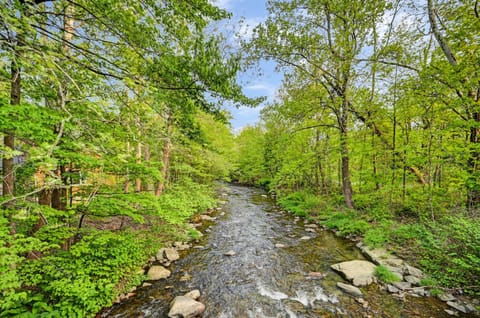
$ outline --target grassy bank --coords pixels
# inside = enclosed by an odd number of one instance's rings
[[[342,207],[342,201],[331,197],[321,196],[306,192],[295,192],[287,195],[280,196],[278,202],[284,209],[293,213],[324,225],[331,229],[335,229],[340,236],[358,238],[371,247],[385,247],[401,256],[409,262],[422,268],[430,276],[423,283],[439,291],[447,289],[475,296],[480,296],[479,278],[480,274],[480,220],[467,217],[458,212],[455,216],[447,215],[431,219],[411,214],[407,216],[403,213],[397,213],[379,205],[372,204],[360,207],[355,210],[349,210]]]
[[[217,205],[213,188],[192,183],[175,186],[158,198],[150,194],[106,195],[99,194],[79,218],[79,212],[67,211],[61,216],[58,211],[37,205],[25,206],[25,214],[15,219],[17,234],[11,235],[6,216],[0,216],[0,239],[5,242],[0,249],[0,317],[91,317],[105,306],[109,306],[117,296],[140,284],[146,278],[140,270],[165,242],[186,241],[196,234],[186,224],[190,216]],[[38,220],[39,213],[48,221],[33,233],[31,229]]]

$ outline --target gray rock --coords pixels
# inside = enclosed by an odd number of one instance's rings
[[[448,301],[446,304],[450,307],[456,310],[466,314],[467,313],[469,313],[466,307],[461,304],[452,301]]]
[[[315,228],[313,229],[318,228],[318,225],[313,223],[312,223],[310,224],[305,224],[304,227],[309,228]]]
[[[405,281],[417,286],[420,284],[421,279],[415,276],[411,275],[408,275],[404,277],[404,279]]]
[[[408,282],[394,282],[393,285],[397,288],[403,291],[411,288],[412,287],[410,283]]]
[[[382,248],[378,248],[372,249],[361,244],[356,245],[361,249],[362,253],[366,256],[367,259],[378,265],[401,267],[404,262],[403,260],[395,256],[391,255],[387,250]]]
[[[465,304],[465,308],[467,311],[467,313],[472,313],[477,312],[477,310],[473,305],[469,304]]]
[[[406,266],[405,264],[405,272],[410,275],[420,278],[423,278],[424,276],[423,272],[419,269],[414,267],[407,264]]]
[[[388,284],[387,287],[387,291],[390,293],[399,293],[400,291],[401,290],[396,287],[392,285]]]
[[[205,305],[189,297],[183,296],[178,296],[172,301],[168,315],[169,318],[191,318],[200,316],[205,310]]]
[[[428,294],[428,293],[425,289],[424,287],[415,287],[411,289],[411,291],[412,293],[417,295],[420,296],[427,296]]]
[[[223,254],[226,256],[232,256],[236,255],[236,252],[232,250],[229,251]]]
[[[189,292],[184,295],[186,297],[193,298],[191,299],[197,300],[199,299],[201,295],[199,290],[197,289],[195,290],[193,290]]]
[[[400,267],[398,267],[387,265],[384,266],[391,272],[394,273],[398,273],[402,275],[402,278],[404,273],[404,272],[402,268]]]
[[[454,296],[448,293],[445,293],[438,296],[438,298],[442,301],[446,302],[450,301],[454,301],[457,299]]]
[[[363,294],[360,289],[356,287],[349,284],[345,284],[340,282],[337,282],[337,287],[339,288],[346,293],[347,293],[355,297],[361,297]]]
[[[309,240],[313,238],[309,236],[308,236],[304,236],[299,239],[301,240]]]
[[[180,258],[179,254],[176,249],[172,248],[165,248],[164,251],[164,255],[167,260],[171,262],[178,260]]]
[[[283,248],[286,247],[284,244],[278,243],[274,245],[276,246],[275,247],[279,248]]]
[[[452,316],[456,316],[457,315],[456,312],[448,309],[443,310],[448,314]]]
[[[150,268],[147,274],[148,280],[156,280],[168,278],[171,274],[171,272],[167,269],[162,266],[156,265]]]
[[[376,265],[370,262],[362,260],[356,260],[352,261],[348,261],[331,265],[331,268],[336,271],[341,273],[346,279],[352,282],[354,286],[366,286],[376,281],[375,277],[375,273]]]

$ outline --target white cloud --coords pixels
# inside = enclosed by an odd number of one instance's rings
[[[273,85],[272,83],[266,82],[257,82],[250,85],[244,87],[245,90],[247,90],[255,91],[259,92],[259,95],[267,96],[267,101],[272,101],[275,97],[277,93],[277,86]]]
[[[232,4],[234,0],[210,0],[212,4],[226,10],[228,10],[232,8]]]

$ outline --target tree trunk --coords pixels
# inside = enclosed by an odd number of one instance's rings
[[[15,59],[11,63],[11,77],[10,100],[10,105],[19,105],[21,100],[21,68],[19,64],[20,53],[18,49],[15,52]],[[7,157],[2,158],[3,175],[2,192],[3,196],[13,196],[14,194],[15,181],[14,168],[14,156],[6,158]],[[4,146],[9,148],[13,150],[15,149],[15,141],[14,134],[8,131],[4,137]],[[6,205],[12,205],[14,201],[12,201]],[[17,42],[17,47],[19,44]]]
[[[480,155],[477,149],[480,137],[480,129],[476,127],[470,127],[470,136],[469,140],[471,148],[467,166],[467,170],[469,174],[467,181],[467,207],[469,211],[473,211],[477,209],[480,205],[480,174],[478,168],[478,164],[480,161]],[[480,113],[473,113],[473,120],[476,122],[480,122]]]
[[[62,186],[52,190],[52,207],[59,210],[66,210],[67,204],[67,191],[66,186],[68,182],[67,177],[65,177],[66,167],[64,163],[60,163],[56,170],[56,175],[60,178]],[[69,49],[68,43],[72,41],[74,29],[74,19],[73,17],[74,9],[73,5],[67,5],[65,8],[64,22],[63,45],[62,47],[64,55],[68,53]],[[66,107],[68,90],[66,83],[61,82],[59,86],[57,100],[58,104],[62,110],[66,111]],[[57,133],[59,134],[60,138],[63,133],[63,128],[61,127]]]
[[[51,202],[52,194],[51,190],[42,190],[39,195],[38,202],[40,205],[47,206],[51,206]]]
[[[171,143],[169,138],[167,138],[164,145],[162,153],[162,162],[163,164],[160,171],[162,179],[157,183],[157,185],[155,193],[156,196],[160,196],[163,192],[165,188],[165,184],[167,180],[171,151]]]
[[[151,157],[150,147],[148,143],[147,142],[144,146],[144,161],[148,166],[149,164],[148,162],[150,161]],[[141,187],[142,189],[142,191],[150,191],[151,187],[151,184],[148,182],[143,182]],[[149,180],[148,177],[147,180]]]
[[[141,164],[142,154],[142,146],[140,142],[138,142],[136,148],[136,163],[137,165]],[[135,181],[135,192],[141,192],[142,188],[142,181],[140,177],[138,176],[136,176]]]
[[[130,178],[129,169],[127,166],[126,171],[124,187],[124,193],[129,193],[130,187]],[[130,142],[128,141],[126,142],[126,146],[127,158],[131,157],[130,156]]]
[[[342,188],[346,206],[349,208],[354,208],[353,199],[353,192],[351,182],[350,174],[349,155],[347,141],[347,131],[342,129],[340,137],[341,165],[342,184]]]
[[[53,188],[51,202],[52,208],[63,211],[66,210],[67,202],[67,195],[66,197],[67,192],[65,187],[66,181],[64,176],[65,170],[65,166],[64,164],[60,164],[56,171],[57,176],[62,180],[62,186],[54,189]]]
[[[155,196],[160,196],[163,192],[168,178],[168,174],[170,161],[171,149],[171,141],[170,139],[173,127],[173,119],[171,115],[167,118],[167,136],[164,145],[162,153],[162,166],[160,172],[161,176],[161,180],[157,184],[155,192]]]

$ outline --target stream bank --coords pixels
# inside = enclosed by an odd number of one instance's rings
[[[330,268],[333,264],[353,260],[366,260],[354,243],[336,236],[329,231],[306,224],[304,220],[295,218],[275,205],[273,200],[257,189],[230,185],[227,189],[227,203],[214,220],[205,220],[202,230],[206,235],[199,240],[197,248],[181,252],[181,259],[169,266],[173,274],[166,279],[152,282],[151,286],[140,288],[136,291],[137,295],[105,311],[101,317],[166,317],[173,298],[195,289],[201,290],[200,301],[206,305],[204,317],[441,317],[449,317],[446,304],[433,297],[394,296],[377,284],[361,287],[362,297],[353,297],[338,288],[337,283],[350,284]],[[235,252],[230,256],[226,255],[231,251]]]

